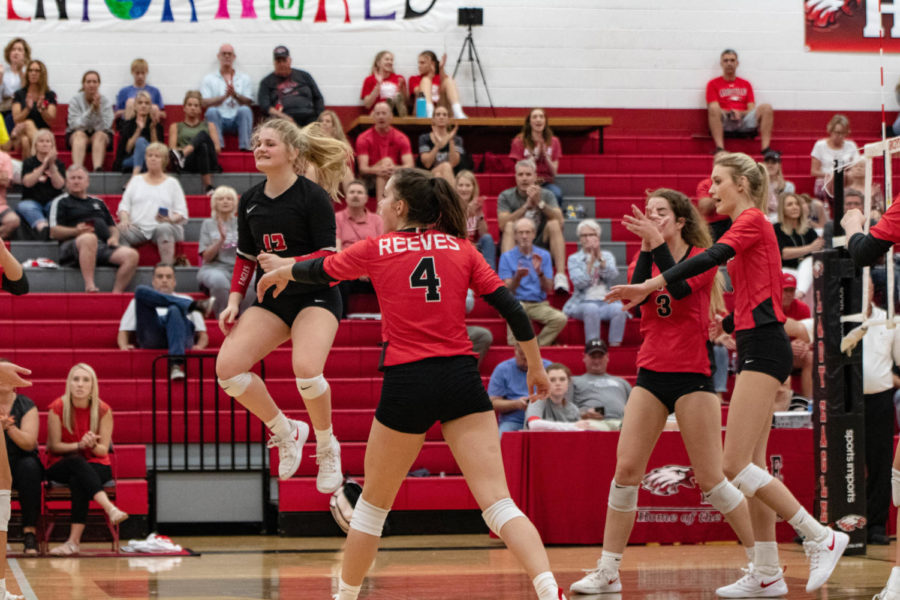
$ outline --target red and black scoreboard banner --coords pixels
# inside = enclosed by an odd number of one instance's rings
[[[894,2],[874,0],[801,0],[804,6],[805,28],[805,46],[808,51],[851,52],[878,52],[882,43],[885,52],[900,52],[900,2]],[[884,27],[884,40],[880,40],[880,29]]]

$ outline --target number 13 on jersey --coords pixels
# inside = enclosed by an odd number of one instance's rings
[[[433,257],[423,257],[419,261],[409,277],[410,288],[426,288],[425,298],[426,302],[439,302],[441,298],[440,295],[440,288],[441,282],[439,277],[437,276]]]

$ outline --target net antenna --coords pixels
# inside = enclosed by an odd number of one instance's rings
[[[886,256],[887,292],[886,296],[887,312],[885,320],[874,320],[870,318],[869,288],[871,284],[869,266],[863,268],[861,313],[842,316],[840,321],[860,323],[841,340],[841,350],[849,354],[862,338],[869,326],[884,325],[892,330],[896,325],[894,294],[895,279],[893,254],[893,246],[888,249]],[[892,156],[900,152],[900,136],[865,145],[862,158],[865,162],[864,215],[863,233],[868,234],[870,226],[872,206],[873,168],[875,159],[882,159],[884,163],[884,191],[885,211],[889,208],[893,201],[892,184]],[[845,236],[839,237],[835,236],[834,247],[845,246],[848,241]],[[835,233],[837,235],[839,224],[835,221]]]

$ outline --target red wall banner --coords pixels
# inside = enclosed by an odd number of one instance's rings
[[[884,27],[883,47],[885,52],[900,52],[900,2],[885,2],[881,3],[877,0],[799,0],[804,4],[805,18],[805,43],[807,51],[858,52],[878,52],[880,44],[880,27]]]

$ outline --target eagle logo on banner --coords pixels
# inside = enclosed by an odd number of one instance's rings
[[[656,496],[671,496],[677,494],[682,486],[690,490],[696,487],[691,467],[678,465],[667,465],[654,469],[645,475],[641,483],[641,488]]]

